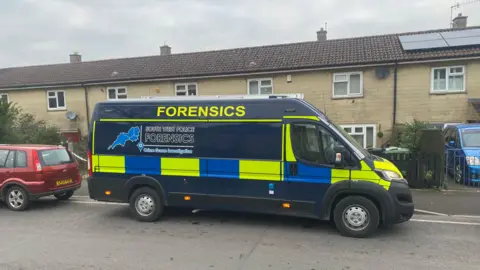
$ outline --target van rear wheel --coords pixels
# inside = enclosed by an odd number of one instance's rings
[[[163,213],[164,209],[164,205],[160,197],[156,191],[150,188],[146,187],[142,187],[134,191],[130,199],[130,208],[134,215],[137,220],[145,222],[152,222],[158,220]]]
[[[337,203],[334,210],[334,220],[336,227],[343,236],[362,238],[370,236],[376,231],[379,225],[380,219],[379,211],[374,203],[370,200],[361,196],[349,196],[344,198]]]

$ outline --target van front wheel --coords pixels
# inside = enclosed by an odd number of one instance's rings
[[[379,212],[375,204],[370,200],[361,196],[349,196],[344,198],[337,203],[334,210],[334,220],[336,227],[343,236],[354,237],[360,238],[367,237],[374,233],[378,227],[380,219]]]
[[[130,199],[130,208],[137,220],[147,222],[152,222],[158,220],[163,213],[164,207],[163,203],[160,198],[156,191],[150,188],[146,187],[142,187],[134,191]]]

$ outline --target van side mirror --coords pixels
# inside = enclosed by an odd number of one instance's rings
[[[448,145],[454,147],[455,146],[455,142],[452,140],[450,140],[448,144],[450,144]]]
[[[335,159],[335,167],[339,168],[343,168],[344,166],[344,161],[347,160],[347,162],[351,158],[349,150],[342,145],[335,145],[334,148],[335,154],[336,152]]]

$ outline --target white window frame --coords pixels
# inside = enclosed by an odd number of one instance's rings
[[[193,96],[197,96],[199,95],[198,84],[199,83],[194,82],[190,82],[188,83],[175,83],[174,88],[175,96],[178,96],[178,92],[184,92],[187,94],[183,96],[188,96],[188,86],[191,85],[195,85],[196,89],[196,94]],[[178,85],[179,86],[184,86],[185,88],[185,90],[177,90]]]
[[[46,90],[47,106],[48,111],[52,111],[67,110],[67,104],[66,91],[64,90],[48,90],[47,92]],[[64,106],[58,106],[59,102],[58,101],[58,93],[61,92],[63,93],[64,101]],[[55,108],[51,108],[50,105],[49,101],[51,98],[55,98],[57,103],[57,107]],[[49,93],[54,93],[55,95],[55,97],[50,97]]]
[[[0,93],[0,100],[2,100],[4,95],[5,97],[6,95],[7,103],[11,102],[9,101],[9,97],[8,93]]]
[[[274,94],[273,78],[255,78],[253,79],[248,79],[247,82],[247,95],[270,95]],[[272,89],[272,93],[268,94],[260,94],[261,92],[261,81],[265,81],[268,80],[270,81],[270,86]],[[250,94],[250,82],[252,82],[253,81],[257,81],[259,89],[259,90],[258,94]]]
[[[430,93],[436,94],[437,93],[459,93],[466,92],[466,67],[461,65],[457,66],[453,66],[433,67],[431,70],[431,84]],[[435,70],[441,70],[443,69],[447,70],[446,71],[446,76],[445,81],[446,79],[446,89],[444,90],[434,90],[434,82]],[[449,85],[449,76],[452,75],[463,75],[463,90],[460,90],[456,89],[452,90],[448,89]],[[450,68],[462,68],[462,73],[450,73]]]
[[[128,98],[128,91],[127,87],[117,86],[119,87],[107,87],[106,89],[107,100],[118,100],[119,95],[125,95],[127,100]],[[110,98],[109,93],[110,90],[115,90],[115,98]],[[125,93],[118,93],[118,89],[125,89]]]
[[[375,124],[350,124],[346,125],[338,125],[342,128],[351,128],[351,132],[344,131],[351,135],[364,135],[363,140],[363,144],[361,145],[365,148],[366,148],[367,142],[367,136],[366,131],[367,133],[367,128],[373,128],[373,147],[376,147],[376,143],[377,143],[376,139],[377,133],[376,128],[377,128]],[[361,133],[355,132],[355,128],[359,128],[359,127],[363,128],[363,132]]]
[[[332,84],[332,97],[335,98],[343,98],[347,97],[348,98],[359,97],[363,97],[363,71],[356,71],[352,72],[349,72],[333,73]],[[354,75],[356,74],[360,75],[360,93],[356,93],[352,94],[350,92],[350,75]],[[345,95],[336,95],[335,92],[335,83],[339,83],[337,82],[347,82],[347,94]],[[343,80],[337,81],[335,80],[336,76],[346,76],[347,80]]]

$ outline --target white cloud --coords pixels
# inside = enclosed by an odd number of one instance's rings
[[[159,46],[166,42],[171,46],[174,53],[183,52],[315,40],[317,30],[328,21],[328,39],[442,28],[449,27],[450,10],[453,0],[412,0],[408,1],[388,0],[295,0],[156,0],[17,0],[15,1],[0,1],[0,22],[3,26],[0,38],[0,67],[16,66],[26,64],[41,64],[67,62],[69,54],[78,50],[85,60],[151,55],[159,53]],[[469,16],[469,25],[480,25],[480,3],[473,3],[454,10],[454,15],[461,12]]]

